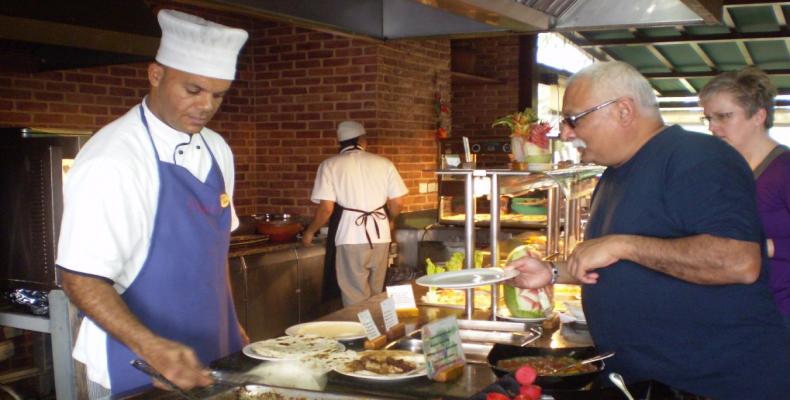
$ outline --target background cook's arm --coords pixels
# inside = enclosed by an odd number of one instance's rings
[[[99,278],[77,274],[61,268],[62,287],[70,299],[75,305],[108,333],[126,345],[134,352],[139,355],[150,365],[175,384],[185,389],[209,385],[213,382],[192,349],[179,343],[157,336],[139,321],[110,283]],[[156,382],[157,386],[165,388]]]
[[[761,257],[759,243],[719,237],[706,234],[701,234],[682,238],[664,239],[632,235],[610,235],[582,242],[576,248],[568,261],[567,269],[571,274],[584,283],[595,283],[588,274],[598,268],[606,267],[619,260],[628,260],[688,282],[700,284],[749,284],[756,281],[761,271]]]
[[[388,199],[387,203],[388,215],[390,225],[390,229],[392,232],[395,228],[395,223],[397,218],[402,210],[404,200],[404,196]],[[392,237],[394,238],[394,234]]]
[[[334,210],[335,202],[328,200],[321,200],[316,210],[315,216],[310,224],[303,233],[302,242],[306,245],[311,245],[316,232],[323,226],[327,224]]]

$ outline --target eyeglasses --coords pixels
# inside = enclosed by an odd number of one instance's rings
[[[589,114],[601,109],[618,101],[620,98],[610,100],[588,109],[574,115],[568,116],[562,119],[559,126],[561,131],[566,125],[571,129],[575,129],[578,123],[578,120]]]
[[[705,127],[709,127],[713,123],[721,124],[719,123],[726,123],[734,114],[734,110],[729,112],[719,113],[713,113],[709,116],[706,115],[700,118],[702,123]]]

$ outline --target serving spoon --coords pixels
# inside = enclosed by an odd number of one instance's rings
[[[553,369],[552,372],[553,373],[561,372],[576,366],[587,364],[597,361],[603,360],[611,357],[615,355],[615,352],[611,351],[610,352],[606,352],[589,358],[574,362],[561,368],[557,369]]]
[[[635,400],[631,394],[627,388],[623,379],[621,375],[615,372],[611,372],[608,376],[611,382],[613,382],[624,394],[628,400]]]

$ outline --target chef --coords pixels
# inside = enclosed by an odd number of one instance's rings
[[[322,162],[319,166],[311,197],[311,201],[318,204],[314,219],[303,234],[303,244],[310,245],[318,229],[329,222],[329,230],[326,244],[324,297],[333,289],[337,288],[331,278],[335,278],[340,289],[344,306],[358,303],[378,293],[382,292],[388,264],[391,230],[403,204],[403,198],[408,190],[393,163],[385,157],[366,152],[367,136],[364,127],[357,121],[345,121],[338,124],[337,133],[340,149],[338,154]]]
[[[155,62],[148,66],[149,94],[123,116],[99,130],[80,151],[64,185],[64,212],[56,261],[64,289],[72,302],[85,314],[72,356],[86,365],[90,398],[98,398],[148,386],[151,378],[130,367],[130,360],[142,359],[183,389],[212,384],[204,364],[241,349],[246,337],[238,326],[229,286],[226,263],[230,231],[239,224],[232,205],[234,172],[232,152],[221,136],[205,126],[216,113],[235,76],[237,55],[247,38],[247,32],[173,10],[162,10],[157,15],[163,33]]]

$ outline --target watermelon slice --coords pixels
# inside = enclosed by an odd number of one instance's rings
[[[504,293],[506,305],[512,316],[519,318],[540,318],[550,314],[553,309],[553,305],[549,295],[549,290],[545,288],[533,289],[524,289],[518,288],[508,285],[504,285]],[[513,260],[521,258],[529,254],[529,245],[518,246],[508,254],[507,263],[509,263]]]

